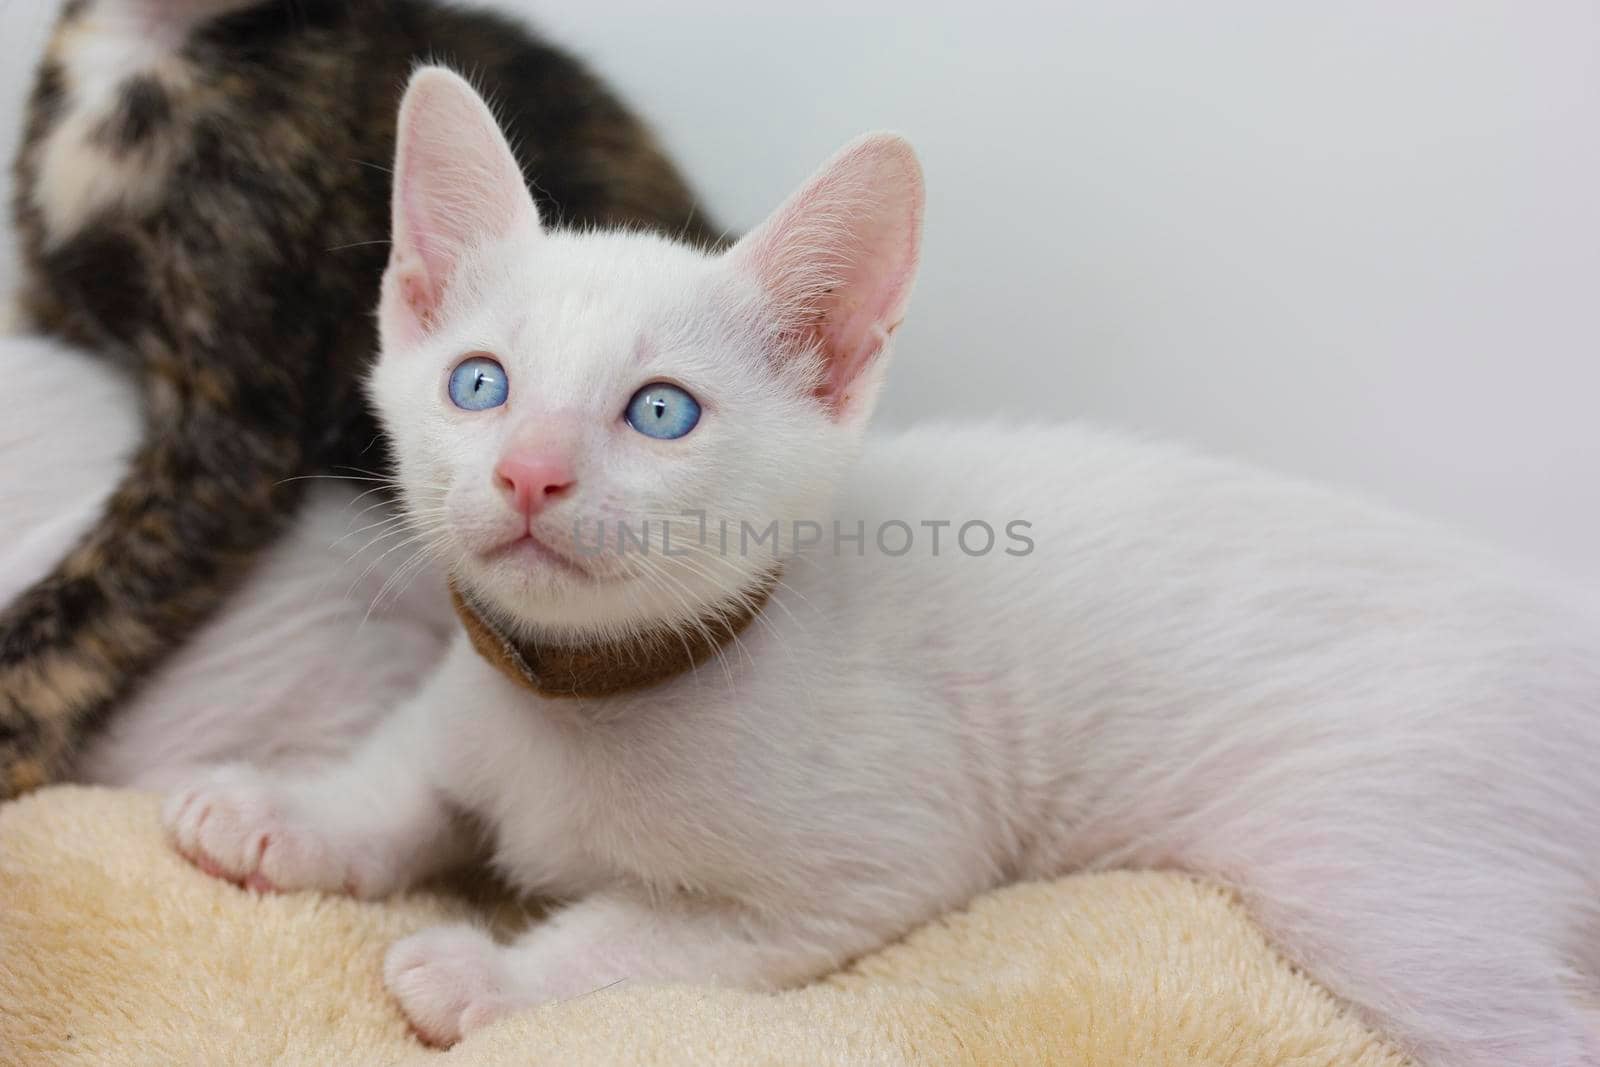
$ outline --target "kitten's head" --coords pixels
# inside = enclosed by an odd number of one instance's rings
[[[725,252],[713,254],[644,233],[546,229],[493,115],[467,82],[440,68],[416,73],[400,110],[394,195],[393,246],[379,307],[382,351],[370,388],[389,432],[411,516],[461,583],[531,629],[568,634],[610,633],[698,616],[760,584],[792,539],[756,540],[775,519],[786,532],[798,518],[819,520],[868,417],[885,366],[889,339],[904,314],[917,264],[923,197],[920,169],[908,144],[890,135],[868,136],[847,147],[757,229]],[[718,520],[729,522],[724,550]]]

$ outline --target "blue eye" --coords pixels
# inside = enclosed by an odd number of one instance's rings
[[[504,405],[508,395],[508,380],[503,367],[495,360],[486,356],[472,356],[459,363],[451,374],[448,385],[449,396],[456,407],[470,411],[484,410]]]
[[[683,437],[695,428],[701,416],[700,404],[688,392],[674,385],[659,382],[647,385],[636,392],[629,402],[625,414],[626,420],[634,429],[647,436],[659,439],[674,439]]]

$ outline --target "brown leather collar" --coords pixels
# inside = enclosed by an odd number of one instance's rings
[[[659,627],[627,640],[600,640],[575,646],[516,639],[494,620],[493,612],[476,601],[452,579],[450,583],[451,599],[477,653],[515,683],[546,697],[606,697],[655,685],[694,669],[740,633],[763,608],[780,575],[776,569],[762,578],[749,594],[701,617],[697,626]]]

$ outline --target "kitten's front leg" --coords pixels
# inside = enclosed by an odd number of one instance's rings
[[[365,897],[381,896],[464,859],[467,846],[435,782],[431,760],[436,751],[436,711],[449,708],[462,691],[460,675],[474,661],[464,638],[415,698],[384,722],[347,760],[315,775],[281,779],[240,764],[218,768],[168,796],[162,820],[177,849],[206,872],[263,891],[330,890]]]
[[[525,933],[510,945],[499,945],[480,929],[467,925],[437,926],[397,942],[387,952],[385,982],[420,1035],[429,1042],[448,1046],[480,1026],[512,1011],[575,997],[625,981],[709,983],[759,989],[775,989],[798,984],[826,973],[882,941],[884,935],[853,922],[796,918],[786,924],[762,918],[735,906],[687,899],[647,899],[644,893],[620,890],[592,895]]]

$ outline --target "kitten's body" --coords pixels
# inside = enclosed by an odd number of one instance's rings
[[[73,780],[148,789],[167,789],[212,764],[244,759],[280,771],[344,757],[395,704],[407,699],[438,662],[453,627],[437,573],[413,571],[413,550],[366,482],[319,481],[309,490],[304,508],[225,606],[152,674],[103,732],[88,741],[70,769]],[[5,540],[0,545],[0,602],[39,580],[92,524],[104,499],[115,487],[119,461],[139,445],[136,388],[127,375],[86,354],[40,338],[0,337],[0,379],[28,385],[0,397],[0,510],[5,516]]]
[[[463,585],[508,627],[544,641],[610,634],[737,600],[780,563],[783,577],[759,619],[716,661],[635,695],[567,701],[534,697],[457,640],[436,678],[342,768],[289,781],[234,767],[174,794],[166,813],[179,847],[212,869],[258,887],[388,892],[462,855],[457,809],[482,817],[499,867],[517,884],[576,902],[507,948],[466,927],[425,931],[390,950],[386,979],[421,1032],[445,1042],[516,1006],[569,997],[620,979],[718,981],[769,988],[810,979],[1003,881],[1108,865],[1176,867],[1235,886],[1286,952],[1430,1066],[1600,1065],[1600,1042],[1583,1005],[1600,989],[1600,788],[1588,766],[1600,737],[1600,621],[1532,575],[1438,531],[1333,494],[1166,447],[1087,430],[929,427],[855,448],[915,271],[921,181],[906,146],[885,137],[857,143],[732,251],[716,259],[648,238],[543,234],[464,86],[419,74],[403,114],[395,245],[381,310],[385,349],[372,389],[393,433],[409,506]],[[715,522],[815,521],[827,550],[705,545],[680,513],[702,509]],[[651,439],[617,416],[649,381],[688,387],[704,411],[681,438]],[[672,516],[679,555],[582,551],[573,524]],[[510,387],[502,405],[455,411],[441,386],[465,353],[494,352]],[[441,127],[480,194],[481,210],[465,218],[436,181]]]
[[[563,223],[642,226],[710,239],[684,184],[643,127],[577,62],[502,18],[418,0],[70,0],[39,71],[16,168],[15,210],[25,271],[22,305],[32,325],[89,348],[135,371],[146,427],[124,477],[81,542],[0,615],[0,798],[62,775],[93,726],[221,603],[292,516],[306,483],[297,477],[335,464],[380,469],[384,453],[357,386],[375,344],[370,313],[384,265],[395,103],[414,64],[437,55],[462,63],[498,98],[537,193]]]

